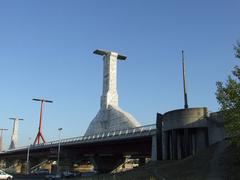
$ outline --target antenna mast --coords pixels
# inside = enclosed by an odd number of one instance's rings
[[[183,76],[183,80],[184,94],[184,108],[187,109],[188,107],[188,100],[187,96],[186,83],[186,79],[185,64],[184,56],[184,52],[182,49],[182,66]]]

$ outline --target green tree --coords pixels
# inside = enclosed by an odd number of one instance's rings
[[[238,147],[239,149],[240,147],[240,70],[239,66],[235,66],[232,72],[232,76],[228,76],[228,78],[226,82],[225,83],[221,82],[216,83],[217,87],[216,96],[222,112],[223,112],[223,114],[225,125],[225,129],[227,133],[231,138],[232,143]],[[234,48],[237,59],[240,60],[240,42],[238,42],[236,46]]]

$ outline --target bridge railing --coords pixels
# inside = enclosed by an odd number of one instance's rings
[[[151,132],[156,129],[156,124],[150,124],[152,125],[147,125],[138,127],[125,129],[113,131],[105,132],[102,133],[85,136],[74,137],[65,139],[61,139],[60,142],[61,144],[72,143],[82,141],[98,140],[108,138],[120,136],[127,136],[131,135],[144,133]],[[58,144],[59,142],[59,140],[54,140],[56,141],[52,141],[40,144],[34,146],[42,146]]]

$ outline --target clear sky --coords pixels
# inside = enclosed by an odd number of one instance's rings
[[[12,122],[8,118],[17,116],[25,119],[19,126],[19,146],[26,145],[28,137],[35,138],[38,128],[40,104],[32,101],[32,98],[46,98],[54,101],[54,103],[45,105],[43,131],[47,141],[57,139],[59,127],[63,127],[63,138],[83,135],[89,124],[99,110],[102,87],[102,58],[91,53],[98,48],[118,52],[128,57],[127,62],[118,62],[118,85],[119,103],[121,108],[129,112],[137,118],[142,125],[155,123],[156,112],[163,113],[174,109],[183,107],[181,60],[181,49],[185,50],[187,73],[187,85],[190,107],[206,106],[211,111],[218,111],[218,105],[215,97],[216,81],[224,81],[234,65],[238,63],[234,57],[233,45],[240,39],[240,0],[200,0],[170,0],[166,1],[152,0],[68,0],[43,0],[39,1],[29,0],[15,1],[1,0],[0,5],[0,120],[0,127],[10,129],[4,133],[4,141],[5,147],[9,146],[12,129]]]

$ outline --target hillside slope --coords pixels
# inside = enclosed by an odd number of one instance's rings
[[[132,179],[141,180],[159,180],[165,179],[176,180],[182,180],[180,179],[189,180],[219,180],[223,179],[240,180],[240,165],[235,159],[234,150],[227,141],[223,141],[216,144],[203,151],[198,153],[196,156],[192,156],[180,161],[168,161],[152,162],[141,167],[125,172],[114,174],[99,175],[91,177],[81,178],[81,180],[115,180],[123,179],[124,180]]]

